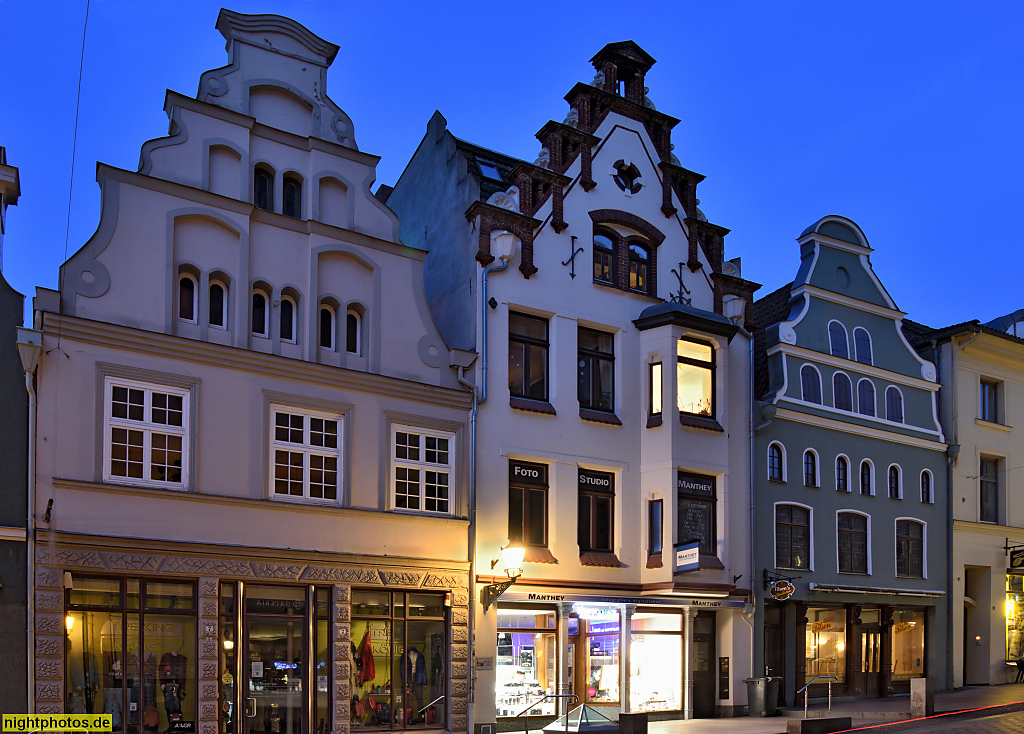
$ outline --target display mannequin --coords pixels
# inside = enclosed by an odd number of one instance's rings
[[[161,657],[159,667],[159,683],[164,695],[164,707],[169,721],[181,721],[181,702],[185,697],[185,688],[188,660],[186,656],[180,653],[180,643]]]

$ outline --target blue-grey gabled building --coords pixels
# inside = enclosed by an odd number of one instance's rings
[[[829,215],[805,230],[799,238],[801,265],[794,281],[755,303],[755,430],[753,463],[755,591],[754,670],[783,678],[779,702],[803,701],[797,692],[811,682],[810,697],[824,693],[831,679],[834,693],[863,697],[882,697],[909,691],[911,677],[931,677],[939,690],[949,687],[945,654],[947,617],[948,515],[945,486],[946,446],[937,413],[936,367],[919,357],[903,335],[901,313],[871,267],[869,242],[855,222]]]

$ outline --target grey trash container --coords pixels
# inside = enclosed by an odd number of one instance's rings
[[[762,678],[751,678],[744,681],[747,685],[748,699],[748,715],[765,717],[778,715],[777,706],[779,685],[782,679],[781,677],[766,677]]]

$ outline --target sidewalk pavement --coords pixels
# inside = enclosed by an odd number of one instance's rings
[[[1015,710],[1024,710],[1024,685],[1008,684],[1004,685],[967,687],[935,695],[935,713],[963,712],[956,719],[979,717]],[[650,734],[693,734],[707,732],[715,734],[783,734],[786,730],[787,718],[803,717],[803,707],[782,710],[782,715],[774,717],[747,717],[650,722],[648,726]],[[895,698],[833,701],[830,712],[826,704],[812,703],[808,707],[808,716],[822,716],[851,717],[853,728],[883,724],[894,724],[909,719],[910,703],[909,695]],[[1019,702],[1021,707],[1008,706]]]

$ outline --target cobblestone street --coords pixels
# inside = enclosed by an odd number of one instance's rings
[[[927,734],[1024,734],[1024,711],[975,719],[944,722],[940,720],[931,725],[917,726],[906,731]]]

